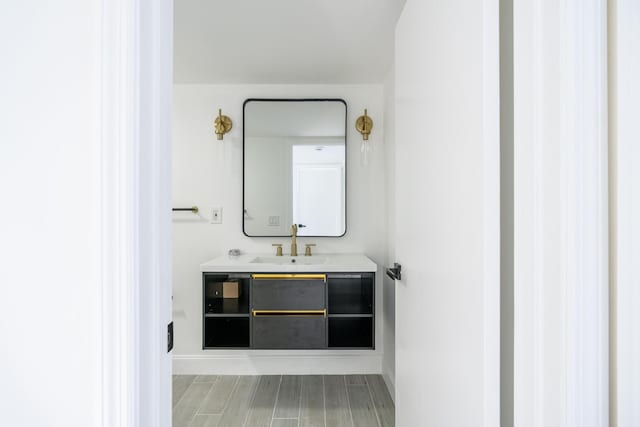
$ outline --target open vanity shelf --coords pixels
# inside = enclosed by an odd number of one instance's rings
[[[352,274],[329,274],[327,285],[328,317],[328,348],[374,348],[374,303],[375,277],[374,273],[366,273]]]
[[[246,274],[205,274],[203,278],[204,282],[203,296],[205,317],[249,317],[249,302],[250,276]],[[225,281],[238,281],[242,289],[239,298],[223,298],[221,286]]]
[[[375,349],[375,272],[361,272],[243,273],[203,272],[203,349]],[[241,290],[239,298],[223,298],[220,292],[222,282],[235,281]]]

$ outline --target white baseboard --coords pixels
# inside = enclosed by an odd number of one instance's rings
[[[217,355],[173,355],[173,373],[180,375],[270,375],[278,374],[293,375],[302,375],[325,374],[329,375],[352,374],[382,374],[382,355],[378,354],[364,355],[360,354],[332,355],[313,354],[307,355],[303,354],[279,355],[215,354]]]
[[[393,372],[388,367],[384,369],[384,371],[382,375],[389,392],[394,403],[395,405],[395,376]]]

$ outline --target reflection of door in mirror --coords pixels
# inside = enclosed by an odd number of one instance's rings
[[[243,230],[247,236],[290,236],[291,223],[299,224],[298,236],[343,236],[346,230],[346,104],[341,100],[315,100],[249,99],[244,103],[243,138],[243,177],[244,205]]]
[[[312,145],[294,145],[292,153],[293,187],[293,198],[292,202],[293,214],[293,222],[301,225],[297,235],[304,236],[341,235],[344,230],[344,218],[340,215],[327,215],[327,212],[344,212],[344,158],[345,158],[343,141],[333,142],[328,140]]]

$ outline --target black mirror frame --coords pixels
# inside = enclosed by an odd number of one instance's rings
[[[248,98],[243,103],[242,128],[242,220],[242,231],[245,236],[253,238],[272,238],[291,237],[288,235],[278,235],[260,236],[250,235],[246,233],[244,217],[246,209],[245,202],[245,116],[246,106],[249,102],[256,101],[283,102],[340,102],[344,104],[345,110],[345,179],[344,192],[345,202],[344,211],[345,219],[344,226],[344,231],[341,235],[331,236],[323,235],[325,236],[298,236],[304,238],[340,238],[346,235],[348,227],[348,151],[347,147],[348,139],[348,128],[347,124],[348,118],[348,107],[345,99],[335,98]]]

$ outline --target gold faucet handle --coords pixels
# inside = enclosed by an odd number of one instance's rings
[[[276,247],[276,256],[281,256],[283,255],[282,248],[282,244],[275,243],[271,245],[275,247]]]
[[[311,247],[314,246],[316,246],[316,244],[305,244],[305,256],[310,256],[312,255],[311,251]]]

